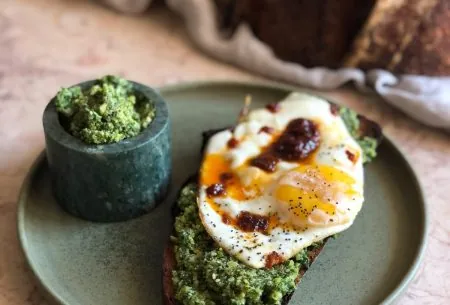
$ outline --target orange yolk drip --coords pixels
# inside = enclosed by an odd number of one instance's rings
[[[290,185],[282,185],[277,188],[275,196],[280,201],[288,203],[290,212],[298,218],[302,219],[306,219],[311,213],[314,209],[318,209],[323,211],[330,215],[334,215],[336,208],[333,204],[327,202],[323,202],[321,198],[316,194],[312,194],[309,192]]]
[[[230,163],[222,155],[216,154],[208,154],[203,161],[202,167],[200,173],[200,181],[202,185],[210,185],[216,183],[220,183],[220,177],[222,173],[229,172],[231,171],[230,167]]]
[[[234,170],[231,167],[231,162],[226,159],[223,155],[217,154],[208,154],[204,158],[200,172],[200,184],[207,187],[213,184],[220,183],[225,184],[226,196],[237,201],[242,201],[250,199],[249,194],[258,195],[262,186],[269,181],[270,175],[263,172],[258,169],[258,175],[253,175],[252,182],[249,186],[245,186],[241,181],[238,173],[240,172],[245,174],[245,170],[249,169],[250,166],[246,163]],[[237,218],[231,217],[224,212],[214,198],[207,198],[207,201],[214,211],[221,216],[229,225],[237,226]],[[279,226],[279,221],[277,216],[269,216],[269,230]],[[225,173],[232,174],[230,178],[223,182],[221,176]]]
[[[334,182],[338,181],[339,182],[344,183],[347,185],[351,185],[355,183],[355,179],[343,171],[331,166],[325,165],[321,165],[315,167],[327,182]],[[305,167],[298,167],[296,170],[299,172],[306,172],[306,171],[311,168]]]
[[[353,188],[353,184],[355,184],[355,179],[343,171],[328,165],[321,165],[315,167],[318,168],[320,174],[324,179],[328,183],[332,185],[331,191],[340,192],[348,196],[351,196],[357,193]]]
[[[325,165],[316,166],[312,165],[303,165],[293,170],[301,175],[294,175],[291,179],[294,184],[282,184],[275,190],[275,197],[289,206],[289,210],[296,218],[306,220],[314,209],[319,209],[329,215],[334,215],[336,211],[335,203],[340,195],[345,195],[350,196],[356,193],[352,186],[356,180],[344,172],[333,167]]]
[[[218,183],[223,183],[226,187],[226,191],[227,197],[230,197],[236,200],[244,200],[248,199],[244,191],[245,189],[240,180],[236,175],[231,168],[231,165],[229,161],[225,159],[222,155],[218,154],[210,154],[205,157],[200,173],[200,181],[201,185],[207,186]],[[221,181],[221,175],[226,174],[224,173],[229,173],[233,174],[231,178],[225,181],[226,182]]]

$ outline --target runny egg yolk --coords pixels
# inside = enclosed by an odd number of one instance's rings
[[[208,186],[219,183],[226,185],[226,196],[234,199],[240,201],[247,200],[249,196],[248,194],[252,193],[250,188],[243,185],[237,174],[231,167],[231,162],[224,157],[223,155],[219,154],[208,154],[204,159],[200,173],[200,183],[204,186]]]
[[[208,154],[203,161],[202,166],[200,173],[201,185],[209,185],[220,182],[220,178],[223,173],[231,171],[230,166],[230,162],[223,157],[222,155],[218,154]]]
[[[325,225],[331,223],[343,223],[347,218],[343,212],[338,209],[339,200],[346,198],[355,194],[353,187],[356,180],[344,172],[331,166],[323,165],[302,165],[286,173],[279,179],[279,183],[275,190],[275,198],[282,204],[280,212],[287,216],[292,224],[297,226],[314,225]]]

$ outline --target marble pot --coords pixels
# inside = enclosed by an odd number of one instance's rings
[[[45,135],[46,153],[51,175],[53,194],[59,205],[72,215],[88,220],[102,222],[122,221],[134,218],[148,212],[164,199],[169,186],[171,169],[171,141],[169,115],[166,103],[156,91],[149,87],[138,83],[132,82],[134,89],[147,97],[154,105],[156,109],[155,117],[149,126],[138,135],[113,144],[97,145],[87,144],[67,132],[60,123],[59,117],[52,99],[47,106],[43,115],[43,124]],[[91,87],[95,81],[89,81],[78,84],[82,89]]]

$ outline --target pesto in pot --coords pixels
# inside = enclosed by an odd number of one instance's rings
[[[60,116],[62,124],[71,134],[88,144],[108,144],[117,142],[137,135],[151,123],[155,115],[155,110],[153,104],[144,96],[133,90],[133,85],[126,80],[115,76],[106,76],[97,80],[93,86],[84,90],[78,86],[68,88],[64,88],[59,91],[55,99],[56,108]]]

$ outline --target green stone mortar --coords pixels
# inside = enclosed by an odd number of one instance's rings
[[[68,133],[60,123],[53,98],[49,103],[44,111],[43,118],[43,125],[45,134],[46,152],[52,179],[52,191],[59,205],[72,215],[88,220],[102,222],[122,221],[137,217],[153,209],[165,196],[169,185],[171,169],[171,141],[169,115],[166,103],[156,91],[142,84],[132,82],[134,90],[143,94],[153,103],[156,110],[156,114],[151,124],[138,135],[113,144],[99,145],[87,144]],[[86,89],[93,85],[94,81],[88,81],[76,85]]]

